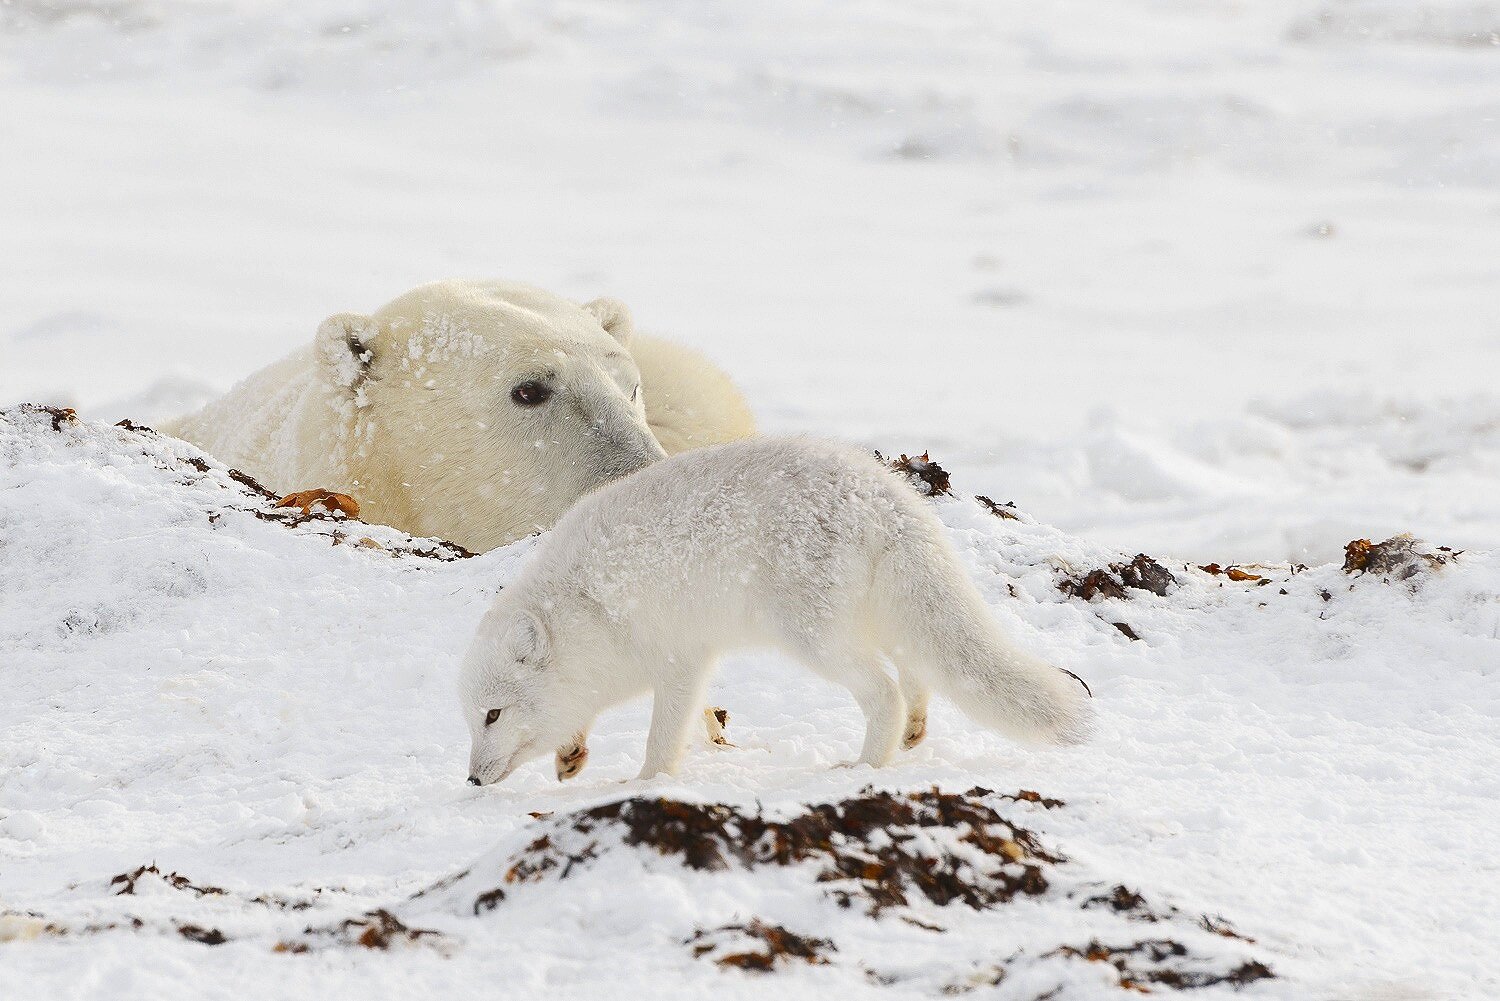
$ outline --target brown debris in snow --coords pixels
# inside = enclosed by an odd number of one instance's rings
[[[63,423],[74,423],[77,419],[76,411],[72,408],[66,408],[42,405],[28,405],[26,407],[35,406],[35,409],[50,416],[52,431],[61,431]]]
[[[237,469],[231,468],[226,472],[229,477],[263,499],[278,500],[278,495],[268,489],[252,476]]]
[[[837,950],[829,940],[796,934],[783,926],[764,922],[757,918],[746,924],[732,924],[713,929],[701,929],[683,943],[691,946],[694,957],[700,958],[712,953],[741,945],[746,938],[755,948],[724,953],[713,959],[718,965],[760,972],[769,972],[779,964],[784,965],[793,961],[814,965],[827,964],[825,953]]]
[[[477,896],[473,905],[473,911],[476,916],[486,911],[493,910],[504,900],[506,895],[502,888],[494,888]]]
[[[295,492],[279,499],[275,506],[279,508],[299,508],[304,515],[312,514],[315,508],[331,513],[337,512],[349,518],[359,518],[359,503],[349,495],[318,488]]]
[[[619,828],[625,845],[650,847],[699,871],[813,862],[823,865],[818,879],[842,907],[863,899],[871,915],[923,898],[941,907],[958,902],[979,911],[1008,902],[1017,895],[1041,895],[1048,887],[1040,866],[1060,861],[1030,831],[1000,816],[985,800],[995,794],[978,788],[957,795],[934,790],[904,794],[870,791],[835,803],[815,804],[789,820],[773,820],[726,805],[639,797],[597,806],[570,817],[571,830],[588,835],[607,827]],[[506,873],[506,882],[534,881],[553,871],[565,879],[575,865],[597,857],[598,839],[576,854],[565,852],[549,834],[534,840]],[[938,830],[956,830],[961,842],[974,846],[989,861],[982,867],[943,848],[921,847],[928,839],[918,834]],[[1010,798],[1049,806],[1061,804],[1024,791]]]
[[[177,926],[178,933],[189,940],[208,945],[220,945],[229,940],[222,932],[215,928],[205,928],[190,924],[182,924]]]
[[[1274,974],[1266,965],[1257,961],[1247,961],[1226,972],[1168,966],[1169,961],[1191,961],[1195,958],[1183,944],[1169,939],[1151,939],[1120,946],[1105,945],[1094,939],[1083,947],[1063,946],[1048,955],[1082,959],[1087,961],[1109,963],[1118,971],[1120,988],[1150,994],[1156,986],[1181,990],[1197,989],[1222,984],[1241,986],[1263,979],[1273,978]]]
[[[388,950],[393,944],[416,943],[423,939],[440,937],[440,933],[434,930],[408,927],[391,912],[378,907],[360,918],[346,920],[338,927],[338,931],[352,938],[352,943],[369,949]]]
[[[1148,591],[1159,596],[1165,596],[1170,585],[1177,583],[1175,576],[1158,562],[1144,554],[1137,554],[1128,564],[1116,563],[1109,568],[1119,574],[1122,582],[1126,587]]]
[[[911,480],[920,494],[931,497],[943,495],[952,495],[950,474],[930,457],[929,453],[925,451],[919,456],[909,456],[904,453],[894,460],[888,459],[877,451],[875,455],[876,459]]]
[[[1111,563],[1107,569],[1096,569],[1081,577],[1065,577],[1056,585],[1062,593],[1091,601],[1096,597],[1129,599],[1126,588],[1146,591],[1163,597],[1171,585],[1177,583],[1175,576],[1158,562],[1145,554],[1137,554],[1131,561]]]
[[[977,495],[975,499],[993,515],[1006,520],[1020,520],[1014,510],[1015,506],[1014,502],[1007,502],[1003,504],[998,504],[989,497],[982,495]]]
[[[1223,567],[1216,563],[1211,563],[1206,565],[1199,565],[1198,569],[1215,576],[1223,575],[1236,582],[1246,582],[1269,583],[1268,578],[1243,570],[1235,565]]]
[[[1097,596],[1122,599],[1128,598],[1121,583],[1105,570],[1094,570],[1080,578],[1063,578],[1057,585],[1058,590],[1067,595],[1080,597],[1087,601],[1091,601]]]
[[[1406,580],[1421,572],[1440,568],[1462,553],[1447,547],[1438,547],[1437,552],[1425,552],[1419,549],[1420,541],[1409,534],[1402,534],[1376,544],[1367,539],[1354,539],[1345,546],[1344,573],[1365,573],[1398,580]]]
[[[110,880],[110,886],[120,886],[115,895],[135,895],[138,882],[147,877],[157,877],[165,884],[175,889],[191,892],[198,896],[222,896],[228,892],[224,889],[219,887],[195,884],[187,877],[175,872],[163,874],[155,863],[146,866],[142,866],[130,872],[118,874]]]

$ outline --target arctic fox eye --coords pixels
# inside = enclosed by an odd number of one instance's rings
[[[485,720],[485,725],[488,726],[494,723],[500,715],[501,711],[500,709],[492,709],[488,711]]]
[[[632,402],[636,401],[639,397],[640,391],[640,386],[638,383],[633,390],[631,396],[631,400]]]
[[[511,392],[511,397],[516,404],[527,407],[534,407],[540,405],[552,396],[552,390],[542,383],[534,380],[530,380],[516,385]]]

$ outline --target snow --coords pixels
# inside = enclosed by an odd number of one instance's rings
[[[0,994],[10,997],[173,996],[183,978],[280,995],[315,992],[336,998],[415,988],[436,995],[494,982],[582,997],[631,981],[672,996],[756,993],[755,974],[720,970],[682,945],[693,933],[759,918],[836,942],[837,963],[780,974],[776,990],[922,997],[963,976],[1010,964],[1001,997],[1031,997],[1064,983],[1072,999],[1116,995],[1100,965],[1043,957],[1060,946],[1169,937],[1192,947],[1200,965],[1265,961],[1279,978],[1247,989],[1262,997],[1379,997],[1378,988],[1411,983],[1444,997],[1495,988],[1484,950],[1499,917],[1485,878],[1500,753],[1494,739],[1500,647],[1500,557],[1471,550],[1403,579],[1346,574],[1340,566],[1252,568],[1269,582],[1235,581],[1174,561],[1168,593],[1084,600],[1061,593],[1060,581],[1130,558],[1019,516],[1002,520],[963,494],[932,500],[995,612],[1029,646],[1089,680],[1104,722],[1089,749],[1021,750],[938,705],[927,742],[885,771],[833,767],[856,756],[863,726],[847,694],[765,654],[732,658],[711,697],[730,710],[730,748],[695,747],[677,780],[624,783],[640,765],[648,707],[636,704],[600,720],[585,773],[558,786],[545,760],[485,790],[464,785],[468,735],[457,710],[454,667],[487,603],[526,557],[533,539],[469,560],[374,525],[282,513],[210,458],[173,439],[29,408],[0,414],[0,646],[12,694],[0,716],[6,912]],[[1044,897],[982,913],[922,904],[910,915],[947,933],[839,907],[805,869],[694,874],[648,850],[617,846],[570,878],[513,886],[502,875],[542,832],[562,839],[569,811],[644,793],[788,814],[807,804],[849,797],[870,784],[893,789],[1036,788],[1065,806],[1013,803],[1000,813],[1067,857]],[[442,937],[366,955],[340,927],[379,908]],[[1143,926],[1078,901],[1118,884],[1185,916]],[[1202,913],[1224,919],[1255,944],[1217,938],[1192,923]],[[476,915],[472,898],[499,885],[507,900]],[[131,895],[110,880],[154,864]],[[212,948],[184,936],[180,927],[228,939]],[[301,943],[309,953],[275,954],[277,943]],[[216,893],[171,886],[168,873]]]
[[[928,742],[886,773],[829,768],[858,750],[854,706],[792,666],[753,656],[728,665],[714,699],[730,709],[732,750],[696,749],[677,782],[622,786],[640,761],[644,706],[601,720],[584,775],[561,787],[537,764],[493,791],[461,786],[465,743],[451,678],[479,613],[528,544],[466,561],[422,558],[398,532],[313,519],[293,528],[254,516],[267,503],[187,445],[9,410],[0,429],[0,658],[11,694],[0,714],[0,941],[0,997],[467,996],[480,989],[583,996],[627,986],[664,994],[896,996],[937,990],[937,972],[881,987],[858,969],[889,955],[963,969],[1057,946],[1064,931],[1125,931],[1059,895],[982,915],[940,913],[947,935],[843,914],[794,874],[698,875],[631,849],[478,918],[409,896],[478,862],[506,860],[567,811],[645,792],[784,812],[878,788],[1033,788],[1067,805],[1000,807],[1072,860],[1058,886],[1125,883],[1159,904],[1226,917],[1277,974],[1244,997],[1493,998],[1496,764],[1500,415],[1495,287],[1500,279],[1500,6],[1486,0],[1062,3],[635,5],[589,1],[0,0],[0,401],[76,406],[87,419],[165,421],[309,341],[326,315],[369,311],[422,281],[458,276],[526,280],[578,299],[618,295],[643,329],[699,345],[736,377],[768,431],[817,431],[942,462],[960,496],[934,500],[999,618],[1092,685],[1106,726],[1087,750],[1023,752],[939,709]],[[756,977],[693,958],[682,937],[760,916],[839,944],[838,962]],[[1407,532],[1464,554],[1413,582],[1344,575],[1343,543]],[[307,954],[274,955],[272,946],[379,907],[444,937],[380,953],[329,940]],[[1182,582],[1174,591],[1082,602],[1055,583],[1140,553],[1160,559]],[[1075,998],[1116,994],[1069,964],[1017,972],[984,996],[1031,998],[1050,989],[1025,977],[1069,976]],[[200,896],[148,875],[124,898],[108,880],[151,863],[226,893]],[[1232,582],[1194,567],[1238,563],[1272,583]],[[223,946],[184,940],[176,924],[221,929]],[[133,916],[142,930],[50,933]],[[1022,520],[1000,520],[971,500],[1017,501]]]

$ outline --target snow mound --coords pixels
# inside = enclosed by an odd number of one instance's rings
[[[1500,563],[1492,552],[1458,552],[1408,539],[1350,548],[1350,566],[1191,564],[1118,551],[1068,536],[1001,502],[964,496],[932,457],[898,459],[923,486],[994,614],[1027,645],[1087,680],[1102,715],[1100,737],[1086,749],[1023,751],[936,705],[927,742],[882,771],[830,767],[854,757],[862,727],[848,695],[765,653],[730,657],[711,701],[730,710],[729,747],[693,749],[679,780],[619,789],[639,763],[648,715],[636,704],[599,720],[586,773],[559,786],[543,761],[486,790],[463,785],[467,740],[451,689],[458,659],[486,605],[532,549],[530,539],[481,557],[331,513],[304,515],[190,446],[137,426],[92,424],[56,407],[0,410],[0,653],[10,695],[0,710],[0,996],[105,996],[127,974],[141,994],[178,997],[185,970],[258,991],[367,996],[398,979],[430,994],[504,981],[519,992],[593,994],[627,985],[667,996],[750,993],[766,968],[787,996],[902,996],[997,985],[998,997],[1116,998],[1128,984],[1224,996],[1243,980],[1248,996],[1308,997],[1331,989],[1385,991],[1422,969],[1438,987],[1484,983],[1481,945],[1495,905],[1476,889],[1500,764],[1492,732],[1500,710]],[[1428,924],[1389,904],[1392,886],[1443,899],[1448,920]],[[1015,799],[982,791],[994,787],[1041,790]]]
[[[700,961],[761,972],[806,964],[832,967],[818,975],[952,995],[1005,981],[1068,991],[1099,985],[1195,987],[1269,979],[1272,971],[1248,955],[1247,940],[1221,919],[1151,904],[1134,889],[1089,878],[1031,831],[1008,805],[1039,812],[1065,806],[1030,791],[1005,796],[977,787],[959,794],[930,790],[901,794],[868,790],[840,801],[774,811],[655,798],[630,798],[541,821],[541,831],[521,849],[497,852],[413,902],[417,911],[490,919],[570,881],[589,894],[592,886],[631,885],[640,911],[659,916],[658,940],[678,942]],[[1003,942],[1002,948],[957,949],[945,933],[955,924],[988,927],[969,944]],[[1140,951],[1151,957],[1143,966],[1131,957]],[[673,906],[685,894],[694,908]]]

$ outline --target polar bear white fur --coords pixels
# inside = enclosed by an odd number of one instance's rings
[[[598,299],[581,306],[537,288],[502,282],[443,281],[415,288],[370,315],[337,314],[322,323],[311,345],[253,375],[201,410],[163,427],[280,492],[319,487],[352,494],[360,503],[362,518],[485,551],[551,526],[577,498],[598,485],[681,450],[748,436],[755,431],[748,407],[725,375],[695,351],[635,334],[627,308],[614,299]]]

